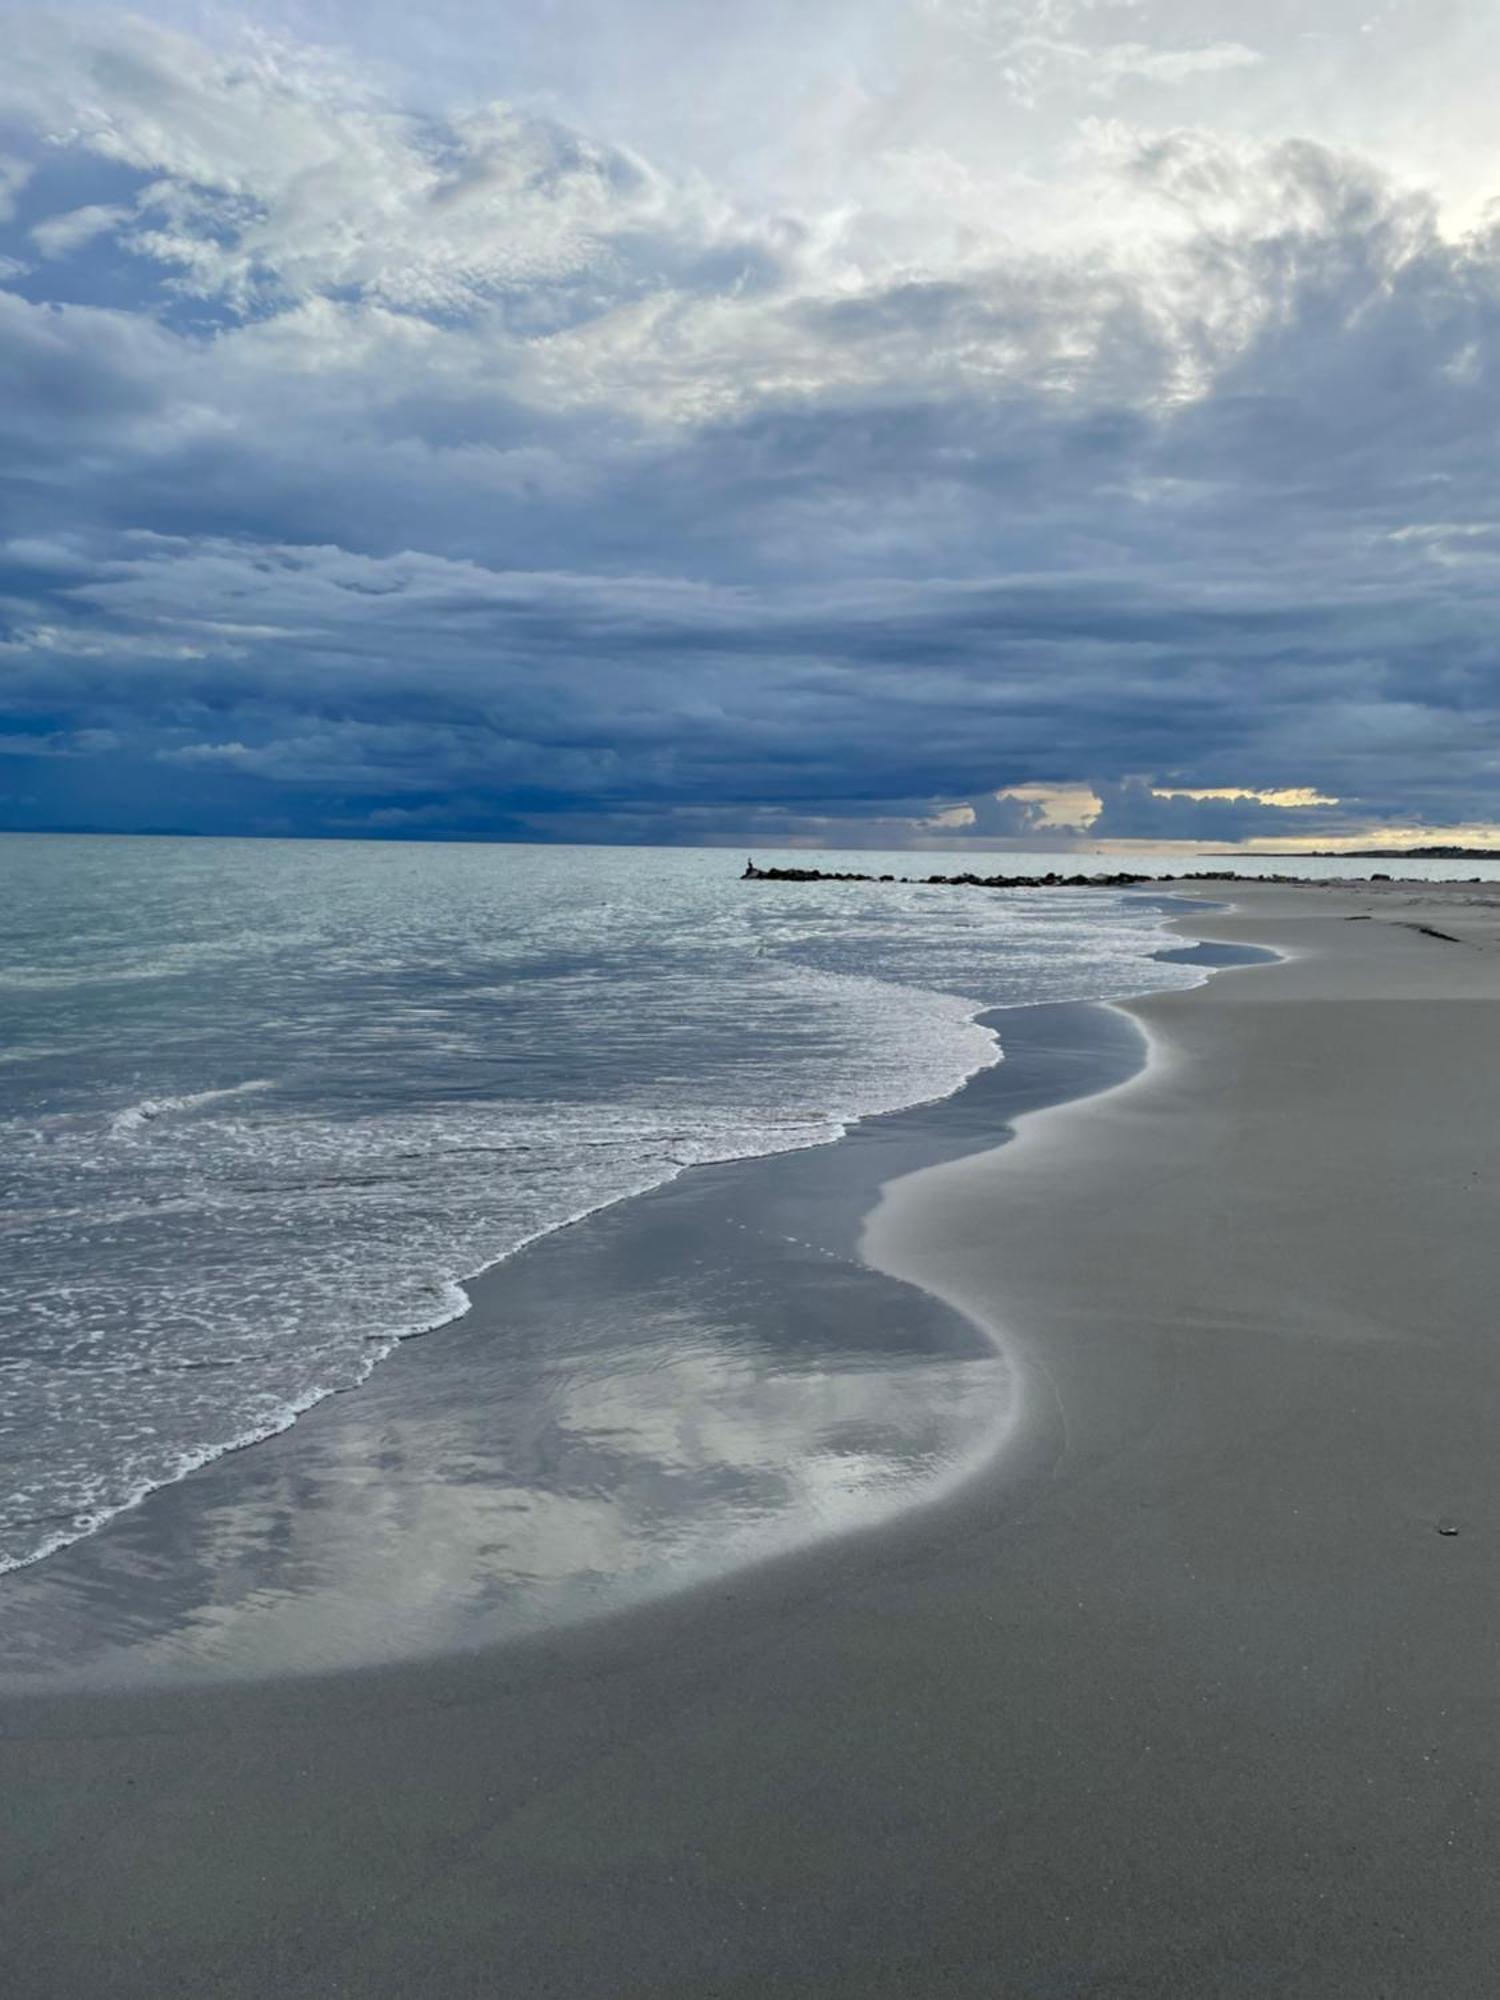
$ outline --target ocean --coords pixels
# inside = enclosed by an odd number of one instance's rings
[[[701,1164],[820,1145],[869,1115],[944,1097],[1004,1052],[983,1011],[1196,983],[1202,969],[1152,960],[1171,941],[1158,903],[1123,890],[1000,892],[906,885],[741,883],[742,856],[721,851],[9,836],[0,841],[6,919],[0,969],[0,1223],[6,1271],[0,1318],[0,1568],[26,1565],[82,1537],[146,1494],[362,1382],[400,1340],[463,1314],[466,1280],[532,1240]],[[819,855],[822,867],[951,869],[948,856]]]

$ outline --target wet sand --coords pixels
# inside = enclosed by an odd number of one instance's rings
[[[0,1714],[6,1990],[16,1995],[322,1995],[1491,1995],[1500,1953],[1500,1492],[1498,1272],[1500,1268],[1500,906],[1476,889],[1245,891],[1240,915],[1185,920],[1185,933],[1275,946],[1287,962],[1131,1005],[1153,1051],[1146,1070],[1107,1094],[1025,1120],[1012,1144],[901,1177],[868,1225],[869,1259],[994,1329],[1020,1393],[1007,1448],[947,1498],[891,1522],[598,1622],[428,1664],[244,1687],[10,1700]]]

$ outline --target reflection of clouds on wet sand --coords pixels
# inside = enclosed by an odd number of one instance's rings
[[[591,1345],[505,1389],[502,1370],[473,1383],[467,1401],[443,1394],[405,1410],[367,1391],[343,1399],[338,1418],[242,1456],[234,1475],[207,1481],[149,1525],[142,1510],[62,1566],[42,1566],[20,1594],[34,1596],[47,1666],[61,1658],[93,1675],[253,1674],[316,1669],[464,1648],[642,1599],[839,1530],[876,1521],[943,1482],[985,1450],[1005,1401],[1003,1363],[987,1354],[780,1354],[755,1339],[705,1338],[701,1324],[606,1354]],[[0,1663],[27,1672],[24,1605],[12,1600]]]
[[[986,1335],[934,1296],[868,1268],[852,1253],[864,1218],[891,1177],[992,1141],[1012,1100],[1030,1107],[1131,1072],[1140,1050],[1112,1016],[1048,1011],[1008,1018],[1008,1058],[950,1101],[865,1123],[834,1147],[709,1168],[538,1241],[473,1284],[471,1313],[427,1339],[404,1343],[358,1389],[322,1403],[288,1432],[204,1468],[42,1564],[0,1579],[0,1680],[133,1682],[311,1672],[467,1649],[653,1598],[836,1533],[873,1525],[954,1485],[997,1449],[1015,1414],[1009,1372]]]
[[[836,1146],[704,1169],[537,1242],[475,1283],[468,1316],[395,1351],[358,1390],[323,1402],[288,1432],[202,1469],[39,1566],[0,1578],[0,1680],[163,1681],[313,1671],[468,1648],[654,1597],[832,1534],[876,1523],[957,1483],[999,1447],[1016,1413],[1009,1371],[982,1331],[936,1298],[863,1265],[853,1248],[883,1186],[918,1167],[993,1143],[1011,1114],[1120,1082],[1140,1065],[1140,1036],[1122,1015],[1047,1007],[1006,1016],[1006,1058],[942,1104],[865,1122]]]

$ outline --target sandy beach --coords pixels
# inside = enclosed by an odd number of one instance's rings
[[[1126,1083],[1024,1119],[1012,1142],[894,1179],[865,1229],[867,1260],[990,1329],[1015,1377],[1017,1410],[1003,1450],[940,1502],[661,1602],[557,1633],[428,1663],[249,1685],[17,1697],[0,1707],[5,1991],[17,2000],[134,1996],[766,1996],[1490,1996],[1500,1955],[1500,1659],[1497,1261],[1500,1215],[1500,899],[1492,889],[1391,885],[1236,890],[1236,912],[1181,918],[1183,937],[1271,947],[1283,960],[1130,1005],[1151,1057]]]

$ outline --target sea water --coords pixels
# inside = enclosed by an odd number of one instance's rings
[[[1171,941],[1158,905],[1116,889],[998,892],[893,883],[742,883],[742,855],[704,851],[13,836],[0,840],[5,925],[0,957],[0,1251],[0,1568],[35,1562],[191,1468],[286,1426],[323,1398],[360,1383],[400,1339],[463,1313],[465,1279],[542,1234],[704,1163],[823,1144],[864,1116],[944,1096],[1003,1053],[980,1011],[1047,1000],[1105,999],[1199,980],[1200,969],[1147,961]],[[817,856],[821,865],[900,872],[955,866],[944,857]]]

